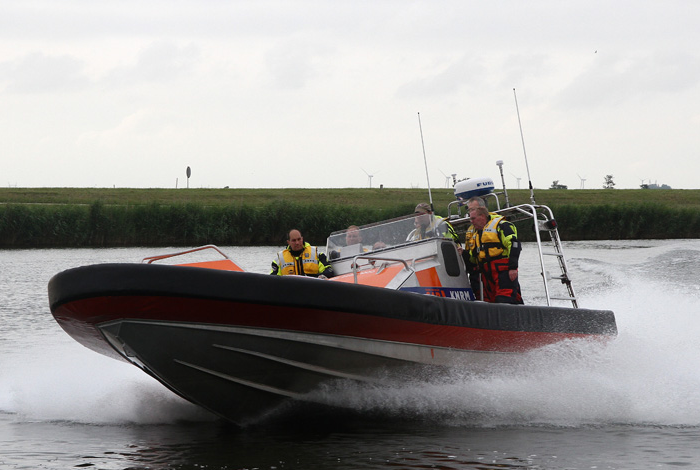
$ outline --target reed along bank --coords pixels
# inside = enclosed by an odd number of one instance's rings
[[[289,228],[299,228],[312,245],[324,245],[328,234],[353,224],[361,225],[413,213],[416,203],[429,201],[426,189],[164,189],[0,188],[0,248],[172,246],[194,246],[208,244],[231,246],[283,245]],[[535,190],[536,203],[551,206],[557,220],[561,238],[566,240],[669,239],[700,238],[700,190],[602,190]],[[448,203],[454,200],[452,189],[432,189],[433,202],[437,214],[446,216]],[[530,190],[508,190],[511,205],[530,202]],[[519,237],[524,241],[535,240],[530,225],[519,227]]]

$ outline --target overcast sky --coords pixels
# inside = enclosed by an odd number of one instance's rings
[[[179,0],[159,1],[1,0],[0,9],[0,187],[185,187],[187,166],[192,169],[189,187],[367,187],[372,173],[372,186],[427,188],[418,112],[421,121],[431,187],[446,187],[446,176],[499,178],[496,160],[503,160],[507,187],[527,187],[527,173],[513,91],[515,87],[531,178],[535,188],[548,188],[554,180],[573,188],[602,188],[606,174],[612,174],[617,188],[638,188],[643,181],[683,188],[700,188],[700,2],[695,0],[449,1],[351,1]]]

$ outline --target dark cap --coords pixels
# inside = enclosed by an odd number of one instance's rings
[[[428,213],[432,212],[430,205],[427,203],[419,203],[415,208],[415,213]]]

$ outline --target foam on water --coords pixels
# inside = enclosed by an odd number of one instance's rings
[[[616,314],[619,336],[606,344],[582,340],[562,342],[530,353],[514,361],[510,366],[486,375],[475,376],[465,373],[440,382],[407,384],[403,383],[388,387],[357,387],[345,390],[328,389],[324,398],[331,402],[350,404],[357,409],[434,419],[459,425],[547,424],[561,426],[624,424],[700,426],[700,341],[699,291],[697,277],[685,276],[686,282],[676,282],[677,278],[668,276],[670,268],[678,268],[677,249],[671,246],[657,248],[647,252],[640,263],[629,263],[622,266],[614,259],[607,262],[585,260],[576,262],[589,268],[588,275],[599,280],[597,289],[585,289],[579,299],[585,307],[612,309]],[[690,265],[686,246],[682,252],[684,272],[700,273]],[[698,263],[698,251],[692,251],[690,264]]]
[[[148,424],[169,423],[181,420],[211,419],[207,414],[174,394],[132,365],[119,362],[92,352],[77,344],[73,345],[61,342],[56,344],[46,343],[25,348],[22,355],[14,355],[8,360],[2,361],[3,370],[0,385],[0,410],[18,415],[22,420],[33,420],[67,421],[96,424],[114,424],[131,423]]]

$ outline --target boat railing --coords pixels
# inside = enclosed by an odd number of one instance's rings
[[[571,302],[574,308],[578,308],[578,302],[572,285],[553,213],[549,207],[532,203],[503,207],[499,204],[497,194],[488,194],[489,200],[494,197],[496,208],[491,211],[502,216],[510,222],[532,223],[546,302],[549,307],[553,300]],[[413,221],[415,214],[365,226],[357,227],[361,240],[370,244],[363,247],[359,244],[353,245],[360,253],[356,251],[351,253],[346,244],[346,230],[333,233],[328,239],[327,252],[332,262],[352,262],[352,268],[356,281],[357,273],[356,259],[381,259],[380,251],[388,254],[404,248],[416,246],[417,241],[407,241],[405,235],[415,228]],[[472,223],[468,215],[461,216],[461,208],[467,203],[463,199],[449,204],[447,220],[457,232],[464,233]],[[553,294],[554,285],[550,281],[559,281],[564,285],[566,293],[559,295],[559,289],[554,289],[557,293]],[[413,263],[412,268],[415,272],[415,259],[386,258],[391,261]],[[378,241],[384,242],[380,248],[371,244]],[[543,240],[543,231],[549,235],[549,240]],[[551,259],[556,259],[557,268],[552,266]],[[459,215],[452,214],[455,204]],[[545,260],[549,260],[549,272]],[[444,238],[439,236],[432,239]]]
[[[438,257],[437,254],[431,254],[425,256],[414,258],[411,261],[411,266],[414,271],[415,271],[415,267],[416,263],[422,261],[431,259],[435,259]]]
[[[448,212],[448,217],[447,215],[448,220],[453,219],[460,219],[464,217],[461,212],[462,207],[466,206],[466,201],[462,200],[456,200],[449,203],[447,208]],[[456,209],[456,214],[452,214],[453,209]]]
[[[457,199],[457,200],[450,202],[447,207],[448,214],[447,218],[448,220],[459,219],[463,217],[469,217],[466,215],[462,216],[461,209],[467,205],[467,200],[461,199]],[[488,203],[489,198],[495,201],[496,208],[496,212],[501,211],[500,199],[497,197],[503,193],[490,193],[480,196]],[[452,214],[453,209],[456,209],[456,214]]]
[[[549,206],[525,204],[516,207],[521,213],[526,214],[533,219],[534,227],[543,282],[546,296],[547,304],[550,305],[552,300],[571,301],[573,308],[578,308],[578,301],[570,278],[566,260],[558,233],[558,225]],[[568,293],[563,296],[553,296],[550,292],[549,280],[559,280],[565,287]],[[545,257],[554,257],[557,261],[560,274],[555,276],[546,270]],[[548,232],[553,251],[545,251],[543,248],[543,241],[541,237],[541,232]]]
[[[229,260],[230,258],[224,253],[215,245],[206,245],[187,250],[173,253],[166,254],[147,257],[142,259],[142,263],[150,264],[156,261],[184,255],[211,249],[217,252],[225,259]]]
[[[558,233],[557,224],[552,211],[548,206],[535,204],[523,204],[504,208],[498,208],[492,212],[502,216],[511,223],[528,220],[532,221],[538,258],[540,265],[545,298],[548,306],[552,304],[552,300],[570,301],[575,309],[579,305],[568,272],[568,268]],[[465,230],[471,223],[468,216],[463,217],[451,216],[450,223],[459,230]],[[567,293],[563,295],[553,295],[549,280],[558,280],[565,286]],[[558,265],[559,274],[553,274],[547,271],[545,258],[555,257]],[[542,239],[541,232],[547,232],[550,238],[549,242],[551,250],[545,250],[544,245],[545,240]]]
[[[358,285],[358,265],[357,261],[361,259],[365,259],[370,260],[370,265],[374,261],[387,261],[391,262],[400,263],[404,265],[405,270],[412,272],[415,272],[409,265],[407,261],[403,259],[390,257],[386,257],[374,255],[357,255],[353,257],[352,266],[351,264],[353,275],[354,283]],[[380,266],[380,270],[382,269]]]

